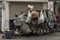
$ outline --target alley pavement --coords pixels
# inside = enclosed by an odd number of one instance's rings
[[[37,36],[33,35],[28,37],[24,36],[21,36],[21,39],[4,39],[2,38],[3,34],[0,34],[0,40],[60,40],[60,32],[54,32],[56,33],[46,34],[43,36]]]
[[[5,35],[1,33],[0,36],[0,40],[22,40],[18,38],[12,39],[3,39],[2,36]]]
[[[32,36],[28,37],[22,36],[21,40],[60,40],[60,32],[55,32],[57,33],[46,34],[43,36]]]

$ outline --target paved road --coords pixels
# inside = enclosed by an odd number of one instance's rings
[[[22,40],[18,38],[16,39],[4,39],[2,38],[3,34],[0,34],[0,40]]]
[[[26,37],[22,36],[21,39],[8,39],[11,40],[60,40],[60,32],[55,32],[57,33],[47,34],[43,36],[34,36]],[[0,34],[0,40],[9,40],[7,39],[2,39],[2,34]]]
[[[26,37],[22,37],[21,40],[60,40],[60,32],[55,32],[57,33],[47,34],[43,36],[36,36]]]

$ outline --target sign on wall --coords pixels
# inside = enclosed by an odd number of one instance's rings
[[[50,10],[54,12],[54,3],[55,2],[51,1],[49,2],[48,3],[48,10]]]

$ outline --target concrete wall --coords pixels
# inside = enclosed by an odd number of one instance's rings
[[[2,32],[3,32],[8,29],[9,29],[9,3],[8,2],[4,2],[4,6],[2,7],[4,7],[3,11],[3,15],[2,18],[3,16],[2,20],[3,18],[2,27]]]
[[[30,2],[28,1],[35,2],[48,2],[48,0],[6,0],[9,1],[21,1],[19,2],[23,1],[27,1]]]
[[[46,2],[44,3],[43,4],[43,9],[48,9],[48,3]]]
[[[60,0],[57,0],[56,1],[56,3],[54,0],[49,0],[47,1],[51,1],[55,2],[55,10],[56,15],[59,15],[60,14],[58,8],[60,7]],[[59,3],[57,3],[57,1],[59,1]]]
[[[11,2],[9,5],[9,14],[10,18],[9,16],[10,19],[14,19],[14,15],[16,14],[20,15],[20,11],[25,11],[27,9],[28,5],[29,4],[34,6],[34,9],[43,9],[43,3],[32,3],[20,2]]]
[[[0,0],[0,1],[4,1],[2,0]]]

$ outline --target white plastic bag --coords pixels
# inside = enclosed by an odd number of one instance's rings
[[[31,19],[31,14],[29,10],[27,18],[25,22],[28,23],[29,23]]]
[[[44,17],[41,9],[40,18],[39,16],[40,23],[43,23],[44,21]]]

